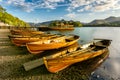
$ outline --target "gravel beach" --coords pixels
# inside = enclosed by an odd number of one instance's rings
[[[18,47],[12,44],[12,43],[8,37],[8,34],[10,34],[9,29],[0,29],[0,80],[89,80],[89,76],[91,75],[91,71],[92,72],[97,68],[97,64],[100,65],[100,63],[101,57],[94,58],[90,60],[84,62],[78,63],[75,64],[55,74],[53,74],[47,71],[46,67],[43,65],[34,69],[33,69],[29,71],[25,71],[22,65],[26,62],[28,62],[32,60],[37,59],[43,57],[40,55],[33,55],[28,52],[26,48],[27,47]],[[90,66],[87,66],[88,65]]]

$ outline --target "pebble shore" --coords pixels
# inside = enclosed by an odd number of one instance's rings
[[[94,71],[93,67],[94,68],[97,68],[92,66],[92,65],[96,64],[97,60],[90,60],[86,62],[77,63],[59,72],[55,74],[53,74],[47,71],[46,67],[43,65],[34,69],[33,69],[29,71],[25,71],[23,67],[23,64],[26,62],[28,62],[35,59],[41,58],[41,55],[33,55],[28,52],[26,48],[27,47],[18,47],[12,44],[12,43],[8,37],[8,34],[10,34],[9,29],[0,29],[0,80],[89,80],[89,76],[90,76],[92,71]],[[91,66],[86,66],[86,65],[90,65]],[[98,59],[100,58],[95,58]]]

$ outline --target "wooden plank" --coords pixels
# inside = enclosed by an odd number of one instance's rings
[[[43,59],[44,58],[39,58],[41,59],[37,59],[23,64],[24,69],[26,70],[24,71],[28,71],[32,69],[40,66],[44,64]]]

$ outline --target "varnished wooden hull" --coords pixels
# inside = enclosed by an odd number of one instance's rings
[[[15,30],[10,30],[11,34],[16,35],[17,35],[21,34],[21,30],[19,30],[13,29]]]
[[[46,34],[37,34],[25,35],[8,35],[8,36],[10,39],[15,38],[33,38],[44,37],[57,36],[54,34],[48,34],[44,33]]]
[[[44,56],[44,61],[45,65],[49,72],[50,71],[51,73],[55,73],[66,68],[67,67],[75,63],[87,60],[98,56],[104,53],[107,53],[108,52],[108,48],[107,47],[109,46],[104,47],[106,46],[92,45],[94,47],[88,48],[87,48],[83,50],[80,49],[74,52],[70,53],[68,54],[70,55],[66,55],[62,57],[53,58],[49,59],[46,59]]]
[[[48,59],[54,58],[66,55],[68,52],[76,51],[77,47],[78,49],[79,44],[77,43],[76,43],[72,45],[64,48],[61,48],[57,50],[50,50],[43,52],[43,55],[41,56],[46,56],[47,60]],[[44,58],[40,58],[38,59],[24,63],[23,65],[25,70],[27,71],[42,65],[44,64],[43,59]],[[34,53],[32,54],[36,54],[38,53]],[[33,52],[34,52],[34,51],[33,50]]]
[[[17,46],[25,46],[26,44],[27,43],[37,41],[41,39],[38,38],[13,38],[11,39],[14,45],[15,44]]]
[[[45,33],[41,31],[37,31],[27,30],[15,29],[9,31],[12,33],[10,34],[15,35],[26,35],[37,34],[41,34]]]
[[[27,42],[28,43],[37,41],[49,39],[58,35],[49,35],[45,34],[47,35],[43,34],[45,35],[38,35],[31,37],[27,37],[26,35],[26,37],[12,38],[11,39],[14,45],[15,44],[17,46],[25,46]]]
[[[22,35],[8,35],[9,39],[16,38],[28,38],[32,36]]]
[[[79,40],[79,37],[77,36],[77,38],[74,38],[74,40],[71,40],[71,41],[67,41],[64,39],[62,41],[59,42],[51,42],[50,43],[48,42],[48,43],[43,43],[38,41],[38,42],[27,43],[26,46],[28,50],[30,53],[33,53],[31,51],[44,51],[44,50],[58,49],[58,48],[66,47],[71,45],[75,43]],[[30,50],[32,50],[30,51]],[[59,40],[59,39],[58,40]]]

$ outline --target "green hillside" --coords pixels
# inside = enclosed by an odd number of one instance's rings
[[[6,12],[6,8],[5,10],[0,4],[0,22],[2,22],[11,26],[15,26],[19,27],[17,26],[22,27],[28,27],[31,26],[27,23],[23,21],[16,17],[15,17],[12,15]]]

